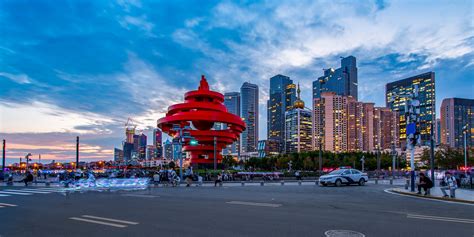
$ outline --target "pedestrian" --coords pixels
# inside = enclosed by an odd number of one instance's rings
[[[450,172],[446,172],[445,175],[445,176],[442,181],[441,184],[442,187],[440,188],[444,196],[442,197],[448,197],[455,198],[455,191],[457,188],[457,183],[456,179],[452,176]],[[450,191],[450,195],[448,196],[446,192],[446,190],[448,190]]]
[[[421,191],[421,189],[423,189],[425,194],[423,195],[429,195],[430,191],[430,190],[433,186],[433,184],[432,180],[423,173],[420,173],[419,176],[418,189],[418,193],[416,194],[422,194]]]
[[[298,170],[294,172],[296,173],[295,174],[296,180],[301,180],[301,175],[299,170]]]
[[[222,174],[220,173],[219,172],[215,181],[215,188],[217,185],[218,182],[221,186],[222,182]]]
[[[193,178],[193,171],[191,166],[189,166],[186,171],[185,174],[186,178],[185,179],[187,184],[186,187],[188,187],[192,184]]]
[[[27,172],[23,180],[25,184],[25,186],[28,186],[28,183],[33,181],[33,174],[32,176],[31,172],[27,171]]]

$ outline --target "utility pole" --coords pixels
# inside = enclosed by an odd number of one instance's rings
[[[79,166],[79,136],[77,136],[76,139],[76,161],[75,168],[76,170]]]
[[[364,172],[365,164],[365,156],[362,156],[361,160],[360,158],[361,164],[361,168],[362,166],[361,171]]]
[[[216,150],[216,147],[217,139],[215,135],[214,138],[214,144],[213,142],[214,146],[214,171],[217,170],[217,165],[216,152],[217,154]]]
[[[395,149],[395,144],[392,143],[392,178],[395,179],[396,161],[397,153]]]
[[[3,139],[3,143],[2,156],[2,171],[5,172],[5,164],[6,158],[5,154],[6,150],[5,151],[6,147],[6,141],[7,140]]]

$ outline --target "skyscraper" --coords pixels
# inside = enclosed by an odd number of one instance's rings
[[[241,105],[240,100],[241,100],[239,92],[229,92],[224,94],[224,104],[228,111],[229,112],[238,116],[240,116],[240,107]],[[224,154],[228,153],[241,155],[240,154],[240,141],[237,141],[227,147],[223,152]]]
[[[406,127],[405,112],[406,98],[400,97],[400,95],[408,95],[414,92],[415,85],[417,86],[419,91],[417,99],[419,100],[420,104],[418,107],[420,110],[419,116],[420,120],[418,127],[421,135],[421,141],[422,145],[429,145],[430,141],[431,124],[435,121],[435,72],[429,72],[386,84],[386,106],[392,110],[398,112],[400,119],[399,133],[400,143],[404,148],[406,145]]]
[[[258,108],[258,85],[246,82],[241,86],[241,116],[243,120],[246,124],[246,130],[242,132],[241,137],[242,152],[256,152],[257,145],[258,141],[258,115],[259,117]]]
[[[353,56],[349,56],[341,59],[341,67],[337,69],[330,68],[324,70],[324,75],[313,81],[313,100],[321,97],[321,93],[326,92],[334,92],[338,95],[347,96],[352,96],[357,102],[358,96],[358,71],[356,62],[356,58]]]
[[[391,149],[393,144],[396,148],[400,146],[398,136],[399,138],[399,116],[397,112],[392,111],[388,108],[384,107],[375,107],[373,112],[374,116],[373,123],[374,135],[373,133],[374,141],[374,147],[383,150],[387,149]]]
[[[164,143],[164,157],[165,159],[169,159],[172,160],[173,158],[173,147],[171,141],[167,140]]]
[[[159,129],[154,129],[153,134],[154,134],[153,139],[153,146],[155,147],[154,156],[153,158],[162,158],[163,156],[162,138],[162,131]]]
[[[292,80],[289,77],[279,74],[270,78],[270,88],[269,99],[267,102],[267,139],[277,141],[278,145],[276,152],[281,152],[284,146],[285,132],[285,112],[293,108],[293,105],[296,99],[296,87]]]
[[[443,99],[440,111],[441,135],[441,143],[448,145],[452,147],[464,147],[464,138],[463,129],[466,125],[467,130],[466,139],[467,146],[474,146],[474,99],[451,98]]]
[[[312,126],[311,111],[306,109],[304,103],[300,97],[300,90],[298,85],[297,95],[298,95],[292,109],[286,111],[285,116],[285,138],[284,149],[285,153],[290,153],[308,151],[312,151]]]

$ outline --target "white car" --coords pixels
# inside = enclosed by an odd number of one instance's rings
[[[352,184],[357,184],[361,186],[365,184],[368,180],[368,178],[367,174],[355,169],[346,168],[342,168],[333,171],[326,175],[321,176],[319,180],[319,184],[323,186],[331,185],[340,186],[343,184],[349,185]]]

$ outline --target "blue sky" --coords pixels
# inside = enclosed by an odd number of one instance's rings
[[[243,81],[250,81],[260,86],[260,138],[266,137],[266,101],[268,97],[269,78],[277,73],[288,75],[302,86],[303,99],[310,104],[311,82],[321,75],[323,68],[338,67],[340,56],[357,56],[359,71],[359,100],[384,105],[384,85],[388,82],[428,71],[436,71],[437,111],[443,98],[452,97],[474,98],[474,38],[473,17],[474,7],[472,1],[210,1],[141,1],[137,0],[99,1],[38,1],[5,0],[0,3],[0,136],[9,142],[8,158],[17,158],[31,151],[35,156],[42,154],[43,159],[72,159],[74,155],[74,138],[80,134],[83,146],[82,157],[86,159],[112,159],[114,145],[118,147],[123,139],[123,126],[128,117],[134,118],[148,135],[170,104],[182,101],[184,91],[196,89],[201,73],[206,75],[212,89],[222,92],[238,91]]]

